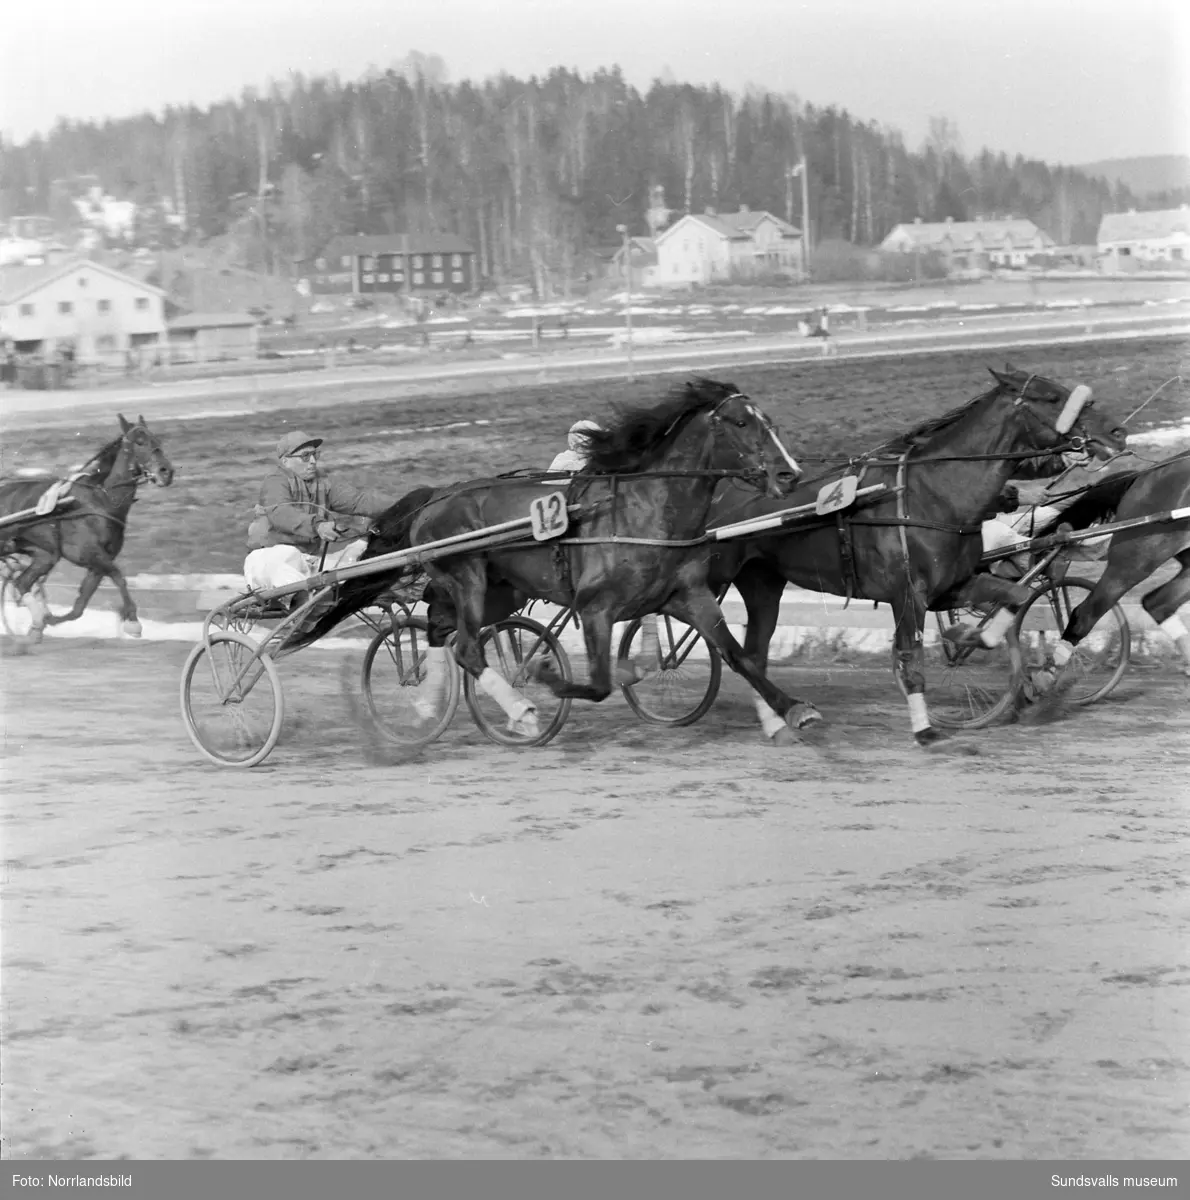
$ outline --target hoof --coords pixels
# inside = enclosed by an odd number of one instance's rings
[[[508,731],[520,737],[533,740],[539,736],[540,730],[536,710],[530,710],[517,718],[510,718],[508,724]]]
[[[794,706],[787,714],[786,719],[791,728],[800,730],[816,722],[821,722],[823,718],[820,712],[812,705],[803,703]]]
[[[43,639],[44,631],[43,627],[33,627],[21,639],[25,645],[31,646],[40,644]]]
[[[941,637],[959,648],[978,647],[983,645],[979,632],[975,627],[961,624],[956,624],[942,631]]]
[[[927,749],[933,748],[946,741],[946,735],[932,726],[914,733],[914,740],[920,746]]]
[[[771,738],[771,744],[775,746],[790,746],[798,744],[798,738],[789,727],[784,726],[775,731]]]
[[[142,627],[139,621],[135,620],[125,621],[122,624],[122,631],[126,636],[134,638],[140,638],[143,632]]]
[[[616,682],[623,686],[630,686],[643,680],[647,673],[634,661],[629,662],[618,662],[615,668],[615,674]]]

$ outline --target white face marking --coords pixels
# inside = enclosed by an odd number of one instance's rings
[[[786,449],[777,435],[775,426],[765,418],[755,406],[750,403],[745,407],[760,422],[769,434],[781,455],[791,470],[796,476],[800,477],[802,472],[800,467]]]

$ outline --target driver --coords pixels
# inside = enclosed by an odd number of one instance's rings
[[[243,567],[248,587],[260,589],[286,586],[300,582],[321,569],[332,569],[358,561],[367,545],[366,535],[371,521],[393,505],[396,499],[376,490],[363,490],[328,476],[319,467],[319,449],[324,440],[297,429],[281,436],[276,447],[277,466],[264,478],[248,535],[249,552]],[[291,608],[305,599],[295,594]]]

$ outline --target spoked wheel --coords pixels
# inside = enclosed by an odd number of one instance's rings
[[[633,621],[622,635],[617,661],[623,665],[635,662],[648,673],[632,684],[621,684],[621,689],[629,705],[638,716],[647,722],[674,727],[689,725],[699,720],[711,708],[720,687],[722,667],[718,652],[706,643],[696,629],[664,615],[657,620],[658,649],[651,655],[644,653],[642,620]]]
[[[538,733],[534,736],[517,732],[502,707],[478,687],[478,680],[464,672],[463,687],[467,705],[478,727],[491,740],[503,745],[524,747],[545,745],[556,735],[566,721],[571,705],[570,698],[557,698],[537,677],[537,672],[545,663],[552,663],[556,674],[568,682],[572,678],[569,660],[557,638],[537,621],[521,616],[513,616],[483,629],[478,643],[485,663],[510,683],[523,698],[537,707]]]
[[[1064,695],[1073,705],[1087,705],[1109,695],[1126,673],[1131,658],[1131,636],[1129,624],[1121,607],[1117,604],[1103,616],[1086,638],[1078,645],[1063,671],[1064,678],[1075,680]],[[1092,582],[1082,578],[1069,577],[1037,590],[1022,607],[1015,622],[1024,660],[1023,679],[1027,685],[1032,673],[1047,662],[1069,621],[1071,614],[1087,597],[1094,587]]]
[[[428,744],[442,735],[451,723],[460,702],[459,670],[448,647],[439,655],[431,656],[426,619],[397,614],[394,624],[378,630],[365,652],[361,674],[361,686],[367,708],[378,732],[388,740],[411,749]]]
[[[932,724],[945,729],[980,729],[996,723],[1012,709],[1020,676],[1021,653],[1015,629],[1010,627],[1002,644],[994,648],[957,646],[940,636],[924,646],[925,676],[925,699]],[[938,632],[959,623],[977,626],[985,619],[984,614],[969,608],[936,613]],[[899,686],[904,689],[899,673],[893,671]]]
[[[284,713],[283,693],[276,666],[268,654],[257,656],[258,645],[246,635],[231,631],[213,631],[208,640],[197,645],[187,658],[181,681],[181,708],[188,735],[203,756],[216,765],[243,768],[253,767],[266,759],[280,736]]]

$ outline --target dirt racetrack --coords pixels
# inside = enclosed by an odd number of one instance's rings
[[[1057,725],[995,728],[967,739],[980,755],[928,757],[910,743],[903,705],[887,669],[846,665],[778,669],[776,680],[816,700],[832,723],[824,743],[777,750],[761,743],[751,707],[733,678],[702,723],[673,732],[641,725],[621,700],[577,708],[557,741],[538,751],[500,750],[483,740],[462,709],[444,740],[409,762],[384,761],[360,743],[341,684],[352,654],[313,650],[282,666],[291,716],[268,764],[242,774],[204,766],[184,735],[175,699],[185,645],[49,640],[30,655],[5,654],[4,1157],[433,1157],[1182,1158],[1190,1151],[1190,950],[1186,947],[1187,683],[1169,664],[1135,666],[1112,698]]]

